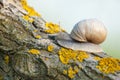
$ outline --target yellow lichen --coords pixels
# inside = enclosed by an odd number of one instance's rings
[[[33,22],[33,18],[32,20],[31,16],[36,16],[40,17],[40,14],[38,13],[31,7],[27,4],[27,0],[21,0],[21,2],[23,9],[27,11],[28,12],[27,15],[23,16],[23,19],[27,20],[25,21]]]
[[[69,60],[69,58],[66,58],[61,55],[59,57],[62,63],[64,64],[68,64]]]
[[[76,65],[74,70],[71,66],[68,70],[68,75],[70,78],[74,78],[75,76],[75,74],[77,74],[79,70],[77,66]]]
[[[40,39],[42,37],[40,35],[36,35],[35,37],[36,39]]]
[[[9,56],[7,54],[4,58],[6,64],[10,63],[9,62]]]
[[[63,29],[61,29],[62,32],[67,32]]]
[[[82,62],[84,59],[89,57],[89,55],[85,52],[79,52],[78,57],[77,55],[77,59],[80,61],[78,62]]]
[[[23,20],[24,19],[28,21],[29,20],[29,16],[25,15],[27,16],[23,16]]]
[[[98,67],[97,65],[96,68],[97,68],[102,72],[107,74],[111,73],[115,73],[116,71],[120,71],[120,60],[118,59],[113,58],[109,57],[105,57],[107,58],[101,58],[99,61]]]
[[[63,74],[67,75],[65,74],[67,74],[67,70],[63,70]]]
[[[37,28],[36,30],[35,28],[34,32],[38,32]]]
[[[4,80],[2,75],[0,75],[0,80]]]
[[[76,54],[73,50],[69,49],[61,48],[59,52],[59,57],[60,59],[63,64],[67,64],[68,63],[70,59],[76,59],[77,53]]]
[[[100,60],[102,58],[98,57],[94,57],[95,60]]]
[[[48,59],[49,58],[45,58],[46,62]]]
[[[74,66],[74,70],[77,74],[79,70],[80,69],[76,66]]]
[[[58,24],[54,24],[51,22],[48,23],[48,22],[45,24],[48,29],[44,31],[47,33],[53,34],[56,33],[63,31],[63,28],[62,30]]]
[[[42,16],[37,12],[31,7],[27,4],[27,0],[21,0],[21,2],[23,9],[25,9],[28,13],[29,16]]]
[[[52,45],[48,45],[48,49],[47,47],[48,51],[52,52],[54,48],[54,46]]]
[[[67,75],[71,78],[74,78],[77,73],[79,72],[79,68],[76,66],[73,67],[75,68],[69,67],[68,70],[63,70],[63,74]]]
[[[40,51],[36,49],[31,49],[27,52],[29,53],[34,54],[40,54]]]
[[[69,49],[61,48],[59,51],[59,57],[62,63],[64,64],[68,64],[70,60],[75,60],[73,61],[79,60],[81,62],[86,58],[88,58],[89,57],[87,53],[78,51],[76,51]]]
[[[34,20],[27,15],[25,15],[24,17],[23,15],[23,19],[25,19],[27,21],[31,22],[31,24]]]
[[[74,76],[76,73],[72,68],[71,66],[68,70],[68,75],[70,78],[74,78]]]

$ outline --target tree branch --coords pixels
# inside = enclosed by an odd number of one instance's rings
[[[28,15],[30,13],[23,9],[23,8],[20,0],[6,0],[4,3],[4,0],[0,0],[0,79],[3,80],[54,80],[120,80],[120,61],[119,59],[111,58],[110,56],[103,52],[99,53],[93,53],[77,51],[65,48],[61,46],[57,43],[56,37],[59,37],[59,33],[63,33],[67,34],[68,33],[62,31],[62,30],[58,33],[53,34],[49,34],[45,31],[49,29],[45,26],[47,22],[40,17],[32,16]],[[111,70],[112,71],[114,69],[115,71],[111,72],[109,71],[103,70],[103,68],[105,67],[100,66],[100,61],[101,63],[103,59],[103,64],[103,66],[106,65],[113,64],[114,67],[110,68]],[[23,16],[27,16],[26,15],[30,16],[28,17],[34,21],[32,22],[28,21],[23,18]],[[67,56],[71,55],[69,58]],[[107,63],[105,64],[104,63],[105,61]]]

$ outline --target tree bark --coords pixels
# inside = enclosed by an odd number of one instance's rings
[[[55,36],[58,36],[58,34],[48,34],[43,31],[46,29],[45,25],[46,21],[43,18],[39,17],[30,17],[35,20],[32,23],[23,19],[22,16],[26,15],[27,13],[22,7],[20,0],[0,0],[0,80],[120,80],[120,71],[117,71],[113,73],[107,74],[103,72],[102,72],[98,69],[96,67],[99,63],[99,61],[95,60],[94,57],[99,57],[101,58],[110,57],[110,56],[103,52],[99,53],[86,53],[89,54],[89,58],[83,60],[85,61],[81,62],[77,61],[72,61],[68,64],[66,64],[62,63],[59,57],[59,55],[58,53],[62,47],[58,44],[55,38]],[[71,67],[76,67],[74,66],[80,67],[78,71],[72,78],[69,76],[69,72],[65,74],[65,73],[62,71],[67,70]],[[35,49],[40,51],[40,54],[30,54],[28,50]],[[54,47],[53,51],[49,51],[48,48],[49,45],[53,45]],[[39,39],[36,38],[36,35],[41,35],[41,38]],[[35,31],[33,30],[37,30],[37,32]]]

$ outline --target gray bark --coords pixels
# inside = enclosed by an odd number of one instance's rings
[[[32,23],[26,21],[21,17],[27,13],[24,9],[23,10],[20,4],[20,0],[0,0],[0,79],[3,80],[120,80],[120,72],[117,72],[113,74],[106,74],[100,71],[95,67],[98,63],[98,61],[94,60],[93,57],[100,57],[102,58],[107,57],[109,56],[105,53],[86,53],[90,55],[91,56],[87,59],[83,59],[85,60],[82,62],[71,62],[70,64],[66,64],[68,65],[62,63],[59,58],[58,52],[62,47],[59,45],[58,44],[54,38],[54,36],[57,36],[58,34],[51,35],[44,32],[45,27],[45,23],[46,21],[41,18],[37,17],[32,17],[34,18],[34,22]],[[75,77],[71,79],[67,74],[63,74],[63,70],[66,69],[67,69],[71,66],[82,66],[82,67],[76,75],[75,73]],[[30,49],[36,49],[40,50],[40,54],[39,55],[29,54],[28,51]],[[51,52],[48,51],[47,48],[48,45],[54,45],[54,50]],[[10,58],[10,60],[8,64],[6,64],[4,58],[7,54]],[[37,39],[36,40],[35,35],[41,35],[42,37],[41,39]],[[34,32],[35,29],[39,31],[38,32]]]

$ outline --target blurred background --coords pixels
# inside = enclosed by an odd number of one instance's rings
[[[69,33],[70,33],[75,23],[76,23],[81,20],[85,19],[96,18],[104,23],[107,28],[108,32],[108,35],[105,41],[101,45],[105,52],[110,55],[112,56],[120,59],[120,0],[27,0],[29,5],[31,5],[35,10],[39,12],[46,21],[55,23],[60,24],[62,28],[63,28]]]

